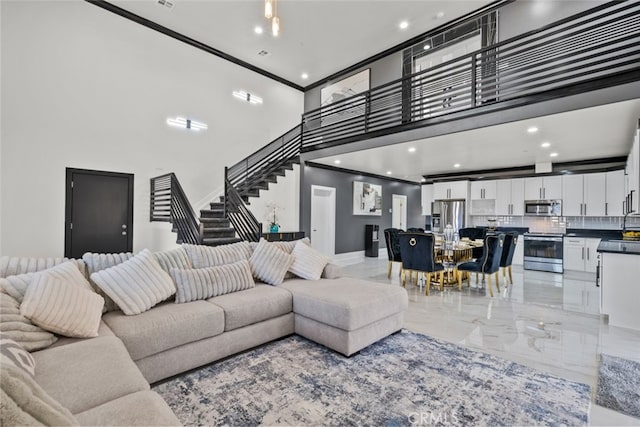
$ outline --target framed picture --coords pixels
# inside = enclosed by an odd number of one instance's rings
[[[325,125],[341,121],[358,117],[364,117],[366,109],[366,97],[357,95],[370,89],[370,68],[321,89],[321,124]],[[347,98],[350,98],[349,102],[331,106],[333,104]]]
[[[354,181],[353,186],[353,215],[365,215],[382,216],[382,187],[383,186],[364,182]]]

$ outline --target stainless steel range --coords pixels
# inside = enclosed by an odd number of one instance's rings
[[[563,273],[563,234],[531,233],[524,233],[524,269],[559,273]]]

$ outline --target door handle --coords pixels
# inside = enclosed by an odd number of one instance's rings
[[[608,216],[608,202],[605,202],[605,215]]]
[[[587,205],[585,202],[584,207],[584,214],[586,217],[587,213]]]
[[[587,255],[587,260],[591,259],[590,258],[590,252],[588,247],[586,251]]]
[[[582,258],[584,261],[585,255],[585,249],[583,246],[582,251]]]

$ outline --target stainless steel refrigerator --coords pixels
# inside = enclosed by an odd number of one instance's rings
[[[455,232],[458,232],[460,229],[465,227],[465,199],[455,200],[437,200],[432,203],[432,232],[442,233],[447,225],[451,224]]]

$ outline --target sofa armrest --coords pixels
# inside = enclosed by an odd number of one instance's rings
[[[325,279],[336,279],[342,277],[342,268],[336,264],[328,263],[325,267],[324,269],[321,277]]]

